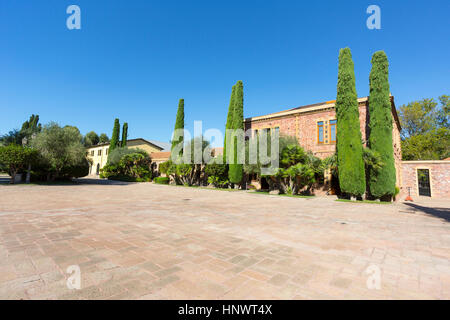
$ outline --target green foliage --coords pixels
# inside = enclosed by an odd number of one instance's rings
[[[303,148],[297,145],[285,145],[280,153],[280,167],[272,178],[274,179],[281,193],[289,194],[291,195],[296,194],[306,186],[308,194],[316,179],[316,174],[323,170],[321,160],[309,153],[305,152]]]
[[[425,133],[412,136],[402,141],[402,160],[441,160],[450,157],[450,130],[446,128],[440,128]]]
[[[91,131],[87,133],[84,138],[84,144],[86,148],[90,147],[94,145],[97,145],[100,141],[100,139],[98,135],[93,131]]]
[[[29,119],[23,123],[20,130],[14,129],[7,134],[3,135],[0,139],[0,145],[7,145],[12,144],[21,145],[23,144],[28,145],[34,136],[42,130],[42,126],[39,122],[39,115],[33,115]]]
[[[211,163],[206,165],[205,170],[205,174],[206,174],[208,178],[207,179],[208,183],[213,185],[214,187],[219,188],[224,188],[228,187],[229,182],[228,177],[228,166],[225,164],[216,163],[219,162],[216,160]]]
[[[43,127],[42,131],[32,140],[32,146],[39,151],[40,161],[43,165],[51,178],[54,179],[60,177],[65,167],[74,167],[86,165],[85,148],[82,142],[83,138],[78,129],[72,126],[66,126],[62,128],[57,123],[49,123]]]
[[[175,124],[174,131],[175,132],[179,130],[183,130],[184,128],[184,99],[180,99],[179,102],[176,116],[176,120]],[[173,139],[172,142],[171,150],[173,150],[177,145],[181,144],[181,146],[183,146],[184,140],[184,134],[181,134],[178,139]],[[182,150],[181,148],[179,155],[182,155]]]
[[[151,181],[151,168],[150,170],[151,158],[145,151],[136,149],[119,148],[114,150],[116,154],[109,160],[113,159],[115,161],[111,161],[101,169],[100,177],[114,180],[131,181],[143,182],[144,181]],[[119,156],[120,156],[120,160],[116,161]]]
[[[255,174],[259,177],[261,177],[261,168],[268,167],[270,165],[262,165],[260,157],[258,141],[259,137],[248,139],[245,143],[245,157],[244,172],[247,174]],[[288,146],[300,146],[296,137],[280,134],[278,143],[279,145],[278,154],[279,152],[279,159],[282,159],[281,152]],[[249,164],[249,154],[250,150],[249,143],[257,143],[257,164]],[[267,138],[267,155],[270,156],[272,150],[271,139]]]
[[[128,133],[128,123],[125,122],[123,125],[122,134],[121,146],[122,148],[126,147],[127,143]]]
[[[385,161],[384,163],[383,158],[379,152],[375,150],[368,148],[363,148],[363,158],[366,170],[366,172],[372,172],[374,175],[374,179],[376,179],[376,177],[380,177],[379,173],[383,170],[385,166]]]
[[[6,168],[11,177],[10,183],[14,183],[15,177],[19,170],[23,169],[29,164],[35,160],[37,156],[37,150],[30,148],[21,146],[14,144],[10,144],[7,146],[0,146],[0,163],[1,167]]]
[[[370,85],[369,108],[370,119],[369,126],[370,130],[369,145],[370,149],[378,153],[384,165],[376,170],[368,169],[369,179],[368,183],[371,195],[377,198],[388,196],[392,196],[395,192],[396,174],[392,136],[393,123],[388,76],[388,60],[386,54],[382,51],[377,51],[372,58],[372,69],[370,75]]]
[[[181,163],[183,164],[177,164],[176,167],[176,175],[181,184],[186,186],[190,186],[194,184],[195,178],[195,172],[194,165],[192,164],[187,164]]]
[[[0,145],[7,146],[7,145],[12,144],[21,145],[22,143],[23,136],[21,132],[19,130],[15,129],[12,130],[8,132],[10,133],[4,135],[0,137]]]
[[[120,161],[124,156],[129,154],[138,153],[144,155],[145,157],[149,157],[148,153],[144,150],[137,148],[119,147],[110,152],[108,156],[108,164],[114,165],[118,165]]]
[[[402,160],[437,160],[444,159],[450,156],[450,128],[449,124],[450,110],[450,103],[448,95],[443,95],[439,97],[440,105],[432,99],[426,99],[412,102],[399,108],[399,115],[402,128]]]
[[[436,130],[440,128],[445,128],[449,129],[450,104],[448,95],[443,95],[439,97],[440,105],[433,99],[425,99],[418,101],[414,101],[400,107],[398,112],[402,129],[402,138],[406,139],[410,137],[428,133]]]
[[[173,166],[173,162],[170,160],[164,162],[159,165],[159,172],[163,174],[170,174],[169,171],[169,169]]]
[[[36,115],[32,114],[29,119],[29,120],[24,122],[22,125],[20,132],[22,136],[23,137],[29,140],[35,135],[40,132],[41,132],[42,128],[42,126],[39,122],[39,115]],[[27,141],[26,145],[29,142]]]
[[[154,180],[155,183],[160,184],[169,184],[170,180],[168,177],[156,177]]]
[[[359,114],[357,96],[355,85],[354,65],[352,59],[350,48],[340,49],[339,60],[336,107],[337,121],[339,128],[337,131],[337,159],[340,188],[344,193],[355,196],[360,196],[364,193],[366,188],[365,173],[364,169],[362,139],[360,129]]]
[[[235,85],[234,102],[234,108],[231,125],[231,129],[235,130],[238,129],[244,130],[243,105],[244,107],[243,94],[243,82],[239,80]],[[238,154],[244,150],[238,150],[239,145],[238,142],[238,137],[233,137],[234,141],[234,158],[229,165],[228,177],[231,183],[239,184],[242,182],[243,174],[243,164],[238,164]]]
[[[103,133],[101,135],[100,133],[99,142],[100,143],[106,143],[110,142],[109,137],[108,138],[107,134]]]
[[[109,151],[109,155],[111,154],[113,150],[117,148],[119,146],[120,128],[120,124],[119,119],[116,118],[114,124],[112,136],[110,143]],[[108,157],[109,159],[109,156]]]
[[[225,127],[226,131],[232,128],[233,116],[234,112],[235,98],[236,88],[235,84],[232,88],[232,89],[229,106],[227,117],[226,125]],[[228,161],[227,154],[227,148],[226,133],[224,139],[223,158],[223,162],[225,165]]]

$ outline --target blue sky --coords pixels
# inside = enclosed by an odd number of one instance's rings
[[[378,50],[386,50],[390,63],[390,84],[397,106],[416,100],[450,93],[450,19],[450,4],[449,0],[413,1],[244,1],[180,1],[70,0],[22,1],[4,0],[0,4],[0,38],[2,42],[0,53],[0,135],[19,127],[32,113],[39,114],[42,123],[53,121],[77,126],[83,134],[93,130],[111,135],[114,118],[129,122],[129,136],[166,141],[171,137],[179,97],[185,99],[186,128],[192,129],[194,120],[203,120],[203,129],[224,127],[232,85],[238,80],[244,80],[244,117],[255,116],[303,105],[336,99],[337,65],[339,48],[351,47],[354,61],[358,96],[367,96],[371,55]],[[66,9],[71,3],[81,7],[82,30],[68,30],[66,26]],[[368,30],[366,9],[371,3],[381,7],[381,30]]]

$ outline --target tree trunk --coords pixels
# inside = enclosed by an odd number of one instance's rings
[[[11,177],[10,180],[10,184],[15,184],[16,171],[15,173],[15,171],[11,171],[10,173]]]
[[[31,173],[31,164],[32,163],[28,164],[28,167],[26,177],[26,183],[28,184],[30,183]]]

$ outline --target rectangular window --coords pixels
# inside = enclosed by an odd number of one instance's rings
[[[103,150],[99,149],[101,150],[98,150],[98,156],[101,156],[102,152],[101,151]]]
[[[258,133],[258,131],[256,128],[254,131],[254,137],[257,137]]]
[[[279,127],[275,127],[274,130],[275,133],[279,135]]]
[[[321,121],[317,123],[318,140],[319,145],[324,143],[324,123],[325,122]]]
[[[94,150],[91,150],[91,156],[94,156]]]
[[[331,143],[335,143],[336,141],[336,129],[337,120],[330,120],[330,141]]]

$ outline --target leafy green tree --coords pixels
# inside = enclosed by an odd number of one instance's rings
[[[112,165],[118,165],[118,164],[122,158],[126,155],[135,153],[139,153],[145,156],[146,157],[150,157],[148,153],[145,150],[137,148],[120,147],[115,149],[110,153],[109,154],[108,163]]]
[[[210,142],[206,140],[201,135],[192,139],[184,145],[184,156],[187,163],[181,164],[176,164],[176,177],[175,182],[180,183],[184,185],[201,185],[205,182],[204,179],[203,171],[205,164],[204,160],[203,155],[207,149],[211,150],[210,146]],[[195,156],[196,148],[201,158],[197,159]],[[190,154],[190,160],[185,158]]]
[[[341,191],[348,195],[360,197],[365,193],[366,184],[363,157],[363,153],[362,138],[360,130],[359,114],[357,96],[355,84],[354,66],[350,49],[346,48],[340,50],[339,58],[338,77],[336,105],[337,122],[339,127],[337,131],[337,142],[338,168],[339,180]]]
[[[440,106],[434,99],[425,99],[418,101],[414,101],[400,107],[398,111],[402,129],[402,160],[437,160],[446,158],[450,155],[449,151],[450,147],[449,137],[450,133],[449,119],[450,115],[450,104],[448,95],[443,95],[439,97]]]
[[[283,147],[280,153],[280,167],[271,179],[275,181],[281,193],[292,194],[296,194],[305,187],[307,187],[306,193],[309,193],[316,180],[316,174],[323,170],[321,160],[310,153],[306,152],[303,148],[296,144],[291,144]]]
[[[28,164],[35,160],[38,152],[34,149],[14,144],[10,144],[6,146],[0,146],[0,162],[1,166],[7,169],[11,177],[10,182],[12,184],[14,184],[16,175],[20,170],[25,168]]]
[[[24,138],[25,138],[29,140],[31,139],[33,135],[35,135],[41,131],[42,130],[42,126],[39,122],[39,115],[35,115],[33,114],[29,119],[23,123],[20,132]]]
[[[84,138],[84,144],[86,148],[90,147],[94,145],[97,145],[100,141],[100,139],[98,135],[93,131],[91,131],[87,133]]]
[[[205,175],[206,173],[208,183],[213,185],[214,187],[219,188],[225,188],[227,187],[229,183],[228,176],[228,167],[227,165],[223,163],[219,163],[218,159],[216,158],[210,163],[206,165],[205,170]]]
[[[389,197],[393,196],[395,192],[396,174],[392,136],[393,123],[388,76],[388,60],[384,51],[377,51],[372,58],[372,69],[370,75],[370,85],[369,108],[370,119],[369,126],[370,130],[369,143],[369,147],[380,155],[384,165],[379,171],[369,170],[369,188],[371,195],[377,198]]]
[[[172,144],[171,149],[173,152],[173,149],[177,146],[181,144],[181,148],[182,147],[184,143],[184,133],[180,130],[184,130],[184,99],[180,99],[179,102],[176,116],[176,120],[174,130],[174,135],[176,131],[180,133],[178,138],[172,140]],[[182,148],[181,149],[179,155],[182,155]],[[175,156],[177,155],[172,155]]]
[[[116,118],[114,124],[112,136],[110,143],[109,152],[109,154],[116,148],[119,146],[120,128],[120,124],[119,119]]]
[[[0,145],[6,146],[10,144],[15,144],[19,145],[22,144],[23,135],[22,134],[19,130],[15,129],[14,129],[5,134],[0,137]]]
[[[37,149],[41,157],[47,168],[49,174],[48,178],[53,180],[56,178],[60,177],[64,167],[87,166],[87,161],[85,155],[85,148],[82,143],[83,137],[77,128],[72,126],[66,126],[62,128],[58,124],[51,122],[43,127],[42,131],[32,140],[32,146]]]
[[[244,130],[244,122],[243,109],[244,105],[243,96],[243,82],[239,80],[235,85],[234,104],[234,108],[231,127],[232,130]],[[238,154],[245,151],[238,149],[244,147],[242,144],[238,143],[238,137],[233,135],[234,143],[234,157],[233,161],[229,165],[229,172],[228,170],[229,179],[231,183],[240,184],[243,178],[243,164],[238,163]]]
[[[432,130],[423,134],[414,135],[403,140],[402,143],[402,160],[441,160],[450,157],[450,130],[442,127],[442,128]]]
[[[102,133],[99,138],[99,143],[106,143],[110,142],[110,140],[108,136],[106,135],[108,134]]]

